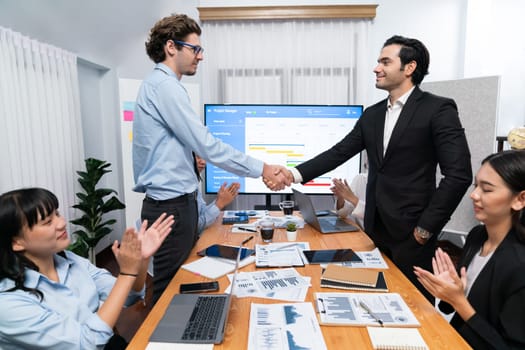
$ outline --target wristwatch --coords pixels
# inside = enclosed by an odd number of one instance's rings
[[[430,232],[418,226],[417,226],[415,230],[416,234],[421,238],[426,240],[430,238],[433,234]]]

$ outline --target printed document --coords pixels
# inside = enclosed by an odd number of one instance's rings
[[[382,256],[378,248],[376,248],[370,251],[353,251],[361,260],[361,262],[349,262],[337,263],[340,265],[349,267],[366,268],[388,269],[388,266]],[[327,264],[320,265],[325,269]]]
[[[420,323],[400,295],[396,293],[315,293],[315,298],[320,318],[320,323],[328,325],[384,326],[411,327],[419,327]]]
[[[292,304],[252,304],[251,307],[249,333],[248,350],[326,350],[327,348],[311,303],[296,303]]]
[[[216,279],[231,272],[235,270],[235,260],[228,259],[222,258],[206,256],[187,264],[180,266],[184,269],[199,275],[201,275],[210,279]],[[255,261],[255,256],[249,256],[242,260],[241,259],[239,266],[243,267]]]
[[[263,271],[249,272],[243,272],[238,274],[236,279],[235,294],[238,297],[257,297],[293,301],[304,301],[310,284],[310,277],[303,277],[293,268],[287,268],[283,269],[276,269]],[[231,285],[226,289],[226,293],[230,293]],[[233,274],[227,275],[231,282]]]
[[[259,244],[255,245],[256,255],[256,267],[278,267],[301,266],[305,264],[302,258],[301,250],[309,250],[309,242],[285,242],[281,243]]]

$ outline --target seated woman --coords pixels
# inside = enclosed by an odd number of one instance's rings
[[[352,180],[351,184],[349,185],[346,179],[340,179],[334,178],[331,190],[334,194],[335,199],[335,204],[334,204],[337,215],[341,218],[351,217],[356,222],[363,228],[364,226],[365,201],[366,195],[366,190],[368,174],[366,173],[358,173]]]
[[[525,349],[525,220],[523,212],[525,205],[525,151],[512,150],[491,155],[484,160],[475,178],[474,189],[470,196],[473,202],[475,218],[485,224],[473,228],[468,235],[457,270],[446,253],[438,249],[433,260],[433,274],[418,267],[414,268],[419,281],[433,295],[441,300],[440,309],[447,313],[456,311],[450,323],[474,349]]]
[[[65,220],[58,212],[59,203],[55,195],[47,190],[39,188],[28,188],[11,191],[0,196],[0,349],[103,349],[113,335],[112,329],[116,322],[123,306],[131,304],[143,295],[147,264],[150,257],[158,248],[169,232],[174,221],[172,216],[161,215],[146,231],[147,222],[143,223],[139,233],[127,228],[119,247],[117,240],[111,247],[120,268],[120,274],[116,279],[106,270],[97,268],[87,260],[66,250],[70,243]]]
[[[201,235],[205,228],[206,228],[213,224],[220,214],[220,212],[236,198],[240,187],[240,183],[234,182],[229,185],[225,182],[221,186],[217,193],[217,196],[215,200],[208,204],[204,200],[202,193],[199,186],[197,198],[198,212],[198,234]],[[194,153],[198,173],[201,174],[206,166],[206,161]]]

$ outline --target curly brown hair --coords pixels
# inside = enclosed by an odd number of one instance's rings
[[[168,40],[176,40],[183,41],[190,34],[195,33],[200,36],[201,34],[201,29],[196,21],[184,14],[174,14],[157,21],[150,31],[148,40],[145,44],[147,55],[156,63],[163,62],[166,57],[164,50],[164,46]],[[176,45],[179,50],[181,49],[181,45]]]

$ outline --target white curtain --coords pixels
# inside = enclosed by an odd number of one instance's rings
[[[202,45],[205,49],[204,60],[201,64],[203,103],[289,104],[366,104],[370,78],[368,50],[368,42],[371,20],[361,19],[324,19],[322,20],[269,20],[247,21],[211,21],[203,23]],[[237,197],[230,207],[241,209],[251,208],[256,204],[264,204],[264,198],[254,195]],[[330,208],[333,204],[331,196],[313,196],[316,207]]]
[[[72,206],[76,202],[75,193],[78,187],[76,170],[84,169],[84,151],[81,124],[78,77],[76,56],[59,48],[33,40],[9,29],[0,27],[0,163],[0,193],[23,187],[44,187],[56,194],[60,202],[61,210],[68,220],[74,218]]]
[[[272,103],[295,104],[364,104],[366,100],[366,87],[369,82],[367,47],[369,31],[371,21],[363,19],[327,19],[322,20],[246,21],[210,21],[203,24],[202,44],[205,49],[205,57],[202,63],[203,83],[203,103]]]

